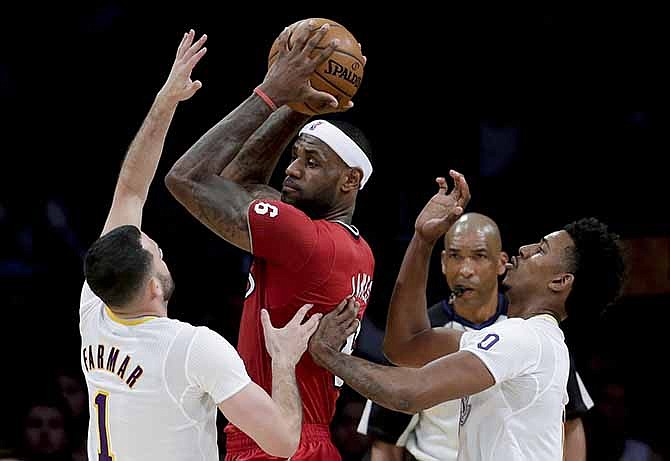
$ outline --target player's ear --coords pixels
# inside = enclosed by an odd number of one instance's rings
[[[358,190],[360,187],[360,185],[363,175],[362,171],[358,168],[348,168],[344,173],[344,181],[342,185],[342,192],[348,192],[354,190]]]
[[[150,291],[151,298],[152,298],[156,297],[162,299],[163,297],[163,288],[161,284],[158,279],[154,276],[152,276],[149,281],[148,286],[149,291]]]
[[[505,273],[506,269],[505,264],[509,261],[509,257],[507,253],[503,251],[501,251],[498,263],[497,271],[497,275],[502,275]]]
[[[570,273],[562,273],[557,275],[549,282],[548,286],[551,291],[557,292],[571,289],[574,281],[574,275]]]

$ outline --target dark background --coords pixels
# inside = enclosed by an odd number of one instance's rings
[[[327,17],[342,23],[360,40],[368,60],[355,108],[342,117],[362,127],[372,142],[375,173],[359,198],[354,221],[370,244],[378,260],[368,319],[382,329],[389,297],[417,212],[435,190],[434,177],[454,168],[467,175],[473,197],[468,210],[486,213],[499,223],[505,248],[509,253],[579,217],[592,215],[604,220],[625,239],[670,238],[664,159],[667,154],[666,61],[662,35],[666,29],[658,12],[637,10],[585,12],[540,8],[525,10],[505,7],[468,14],[444,7],[440,12],[417,3],[359,11],[361,4],[307,7],[251,4],[199,4],[139,6],[117,0],[76,7],[28,5],[20,14],[5,14],[5,50],[0,57],[0,99],[3,115],[3,177],[0,200],[2,326],[6,396],[1,432],[20,424],[19,411],[59,365],[75,366],[78,355],[77,304],[82,279],[81,256],[102,229],[123,155],[168,73],[181,35],[190,28],[208,35],[208,53],[192,74],[205,87],[178,108],[144,215],[144,230],[161,245],[177,286],[169,315],[196,324],[207,324],[235,343],[249,258],[202,227],[170,197],[161,180],[174,161],[204,132],[248,96],[265,75],[268,49],[284,26],[306,17]],[[625,438],[640,440],[667,456],[664,373],[670,285],[670,271],[660,289],[627,294],[591,332],[566,331],[581,373],[597,404],[586,420],[592,459],[618,459],[617,448]],[[447,294],[435,257],[428,296],[430,303]],[[668,252],[650,252],[637,256],[659,267],[667,267]],[[273,181],[276,186],[287,163],[284,158]],[[0,437],[10,447],[11,436]]]

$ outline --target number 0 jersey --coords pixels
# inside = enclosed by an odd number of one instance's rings
[[[508,319],[478,331],[467,331],[460,339],[460,350],[469,352],[477,356],[489,370],[495,381],[495,385],[474,395],[461,399],[460,426],[458,461],[486,461],[502,459],[513,461],[561,461],[563,457],[563,426],[564,406],[569,401],[566,389],[570,365],[569,354],[562,331],[553,317],[543,314],[526,319],[516,318]]]
[[[145,317],[135,320],[125,320],[115,316],[91,290],[84,282],[80,304],[81,364],[88,388],[90,417],[88,439],[88,460],[158,461],[177,460],[218,460],[216,421],[217,404],[234,395],[251,382],[243,363],[236,351],[223,337],[205,327],[197,327],[169,318]]]

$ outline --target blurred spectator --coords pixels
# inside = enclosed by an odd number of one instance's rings
[[[63,401],[67,404],[71,419],[71,430],[69,434],[74,456],[75,452],[86,460],[86,444],[87,440],[89,419],[88,410],[87,391],[84,378],[80,369],[74,368],[61,367],[55,374],[55,384]]]
[[[589,459],[600,460],[633,461],[662,461],[663,457],[654,451],[649,444],[644,441],[635,439],[629,432],[625,423],[628,415],[625,398],[625,389],[620,371],[614,371],[610,370],[603,379],[603,386],[599,395],[596,399],[596,405],[591,415],[590,424],[592,432],[589,448]],[[593,361],[598,361],[599,357],[595,356]]]
[[[16,426],[16,449],[11,458],[4,459],[16,459],[22,461],[72,461],[69,436],[71,419],[66,404],[56,395],[48,392],[45,394],[36,396],[25,408],[20,417]]]

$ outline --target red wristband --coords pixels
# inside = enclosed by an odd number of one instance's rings
[[[269,107],[273,112],[277,110],[277,106],[276,105],[269,96],[262,91],[259,87],[254,88],[254,93],[258,95]]]

